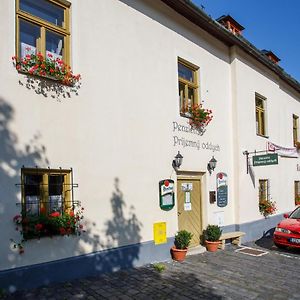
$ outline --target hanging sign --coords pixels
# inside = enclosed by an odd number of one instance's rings
[[[163,210],[170,210],[174,207],[175,203],[174,196],[174,181],[171,179],[164,179],[159,182],[159,186],[160,202],[160,208]]]
[[[227,174],[222,172],[221,172],[216,175],[217,179],[217,206],[219,207],[223,207],[227,206],[228,202],[228,189],[227,178]]]
[[[259,155],[253,156],[253,166],[260,166],[273,165],[278,164],[278,154],[276,153],[271,154]]]

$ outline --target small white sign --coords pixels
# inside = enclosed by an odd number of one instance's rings
[[[220,226],[224,226],[224,211],[220,211],[218,212],[214,212],[214,221],[216,225]]]
[[[191,201],[191,195],[189,191],[187,192],[185,192],[185,203],[190,203]]]
[[[191,203],[184,203],[184,210],[187,211],[191,211],[192,210],[192,206]]]
[[[192,191],[193,189],[193,183],[182,183],[181,187],[182,191],[186,191],[184,192],[188,191]]]

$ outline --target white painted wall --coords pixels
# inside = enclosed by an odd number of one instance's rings
[[[293,147],[293,114],[300,116],[299,96],[283,83],[281,80],[241,51],[242,50],[238,50],[233,53],[234,59],[232,67],[236,75],[235,80],[236,122],[236,133],[237,139],[235,144],[237,165],[235,169],[238,175],[238,202],[239,204],[238,215],[240,219],[239,223],[244,223],[263,218],[260,214],[258,208],[258,179],[269,179],[271,199],[277,203],[277,214],[290,211],[295,208],[294,201],[294,181],[300,179],[300,175],[297,171],[297,165],[300,159],[294,158],[279,157],[279,165],[253,167],[255,175],[255,188],[253,185],[249,175],[246,174],[246,157],[241,153],[245,150],[251,152],[255,151],[266,150],[266,146],[268,141],[284,147]],[[255,92],[267,98],[267,138],[256,135],[255,114]]]
[[[0,116],[5,121],[0,120],[1,156],[0,175],[1,182],[0,225],[3,229],[0,250],[0,270],[64,258],[114,247],[153,240],[153,223],[167,221],[167,237],[173,236],[177,230],[177,207],[167,213],[159,208],[158,182],[170,176],[176,181],[176,175],[170,166],[179,149],[184,158],[181,170],[203,172],[202,195],[204,225],[215,222],[215,213],[224,212],[224,226],[259,219],[257,193],[246,174],[245,158],[241,153],[243,149],[251,150],[265,148],[265,139],[257,137],[255,133],[255,110],[254,93],[258,92],[268,98],[268,115],[270,140],[291,146],[291,117],[286,120],[282,117],[284,109],[289,116],[293,113],[300,115],[299,102],[278,87],[278,83],[272,76],[264,74],[260,65],[255,65],[250,58],[227,47],[158,1],[145,0],[141,1],[99,0],[72,1],[72,69],[82,75],[82,85],[78,96],[72,94],[71,98],[57,100],[37,94],[18,83],[24,81],[24,76],[16,72],[10,60],[15,51],[15,14],[14,1],[4,0],[0,2],[0,35],[6,37],[0,41]],[[75,198],[81,201],[85,209],[85,225],[87,233],[80,237],[56,237],[26,242],[25,254],[21,256],[12,250],[9,240],[21,238],[13,227],[12,218],[21,209],[14,204],[20,201],[20,190],[13,185],[20,182],[20,167],[27,166],[74,168],[74,182],[80,185],[75,191]],[[203,136],[178,131],[173,124],[187,125],[187,120],[179,116],[177,63],[178,56],[200,67],[200,97],[205,107],[212,109],[214,118]],[[255,170],[257,179],[270,176],[272,195],[278,202],[279,212],[292,208],[292,180],[297,177],[295,166],[296,160],[288,159],[282,164],[278,166]],[[216,189],[216,175],[220,171],[228,174],[229,193],[228,206],[221,209],[215,204],[209,204],[209,191]],[[199,142],[199,149],[174,145],[174,137]],[[217,168],[210,177],[207,171],[207,164],[213,154],[217,160]],[[117,194],[123,201],[121,207],[112,207],[111,201]],[[207,143],[220,146],[220,151],[215,152],[202,148]],[[285,178],[289,179],[283,188],[271,182],[283,182]]]

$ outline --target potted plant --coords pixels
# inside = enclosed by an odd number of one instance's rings
[[[218,247],[220,243],[219,239],[220,239],[222,232],[221,228],[217,225],[208,225],[206,229],[204,231],[204,236],[206,247],[208,251],[213,252],[217,251]]]
[[[180,262],[184,260],[188,249],[187,249],[190,244],[193,234],[185,230],[181,230],[180,232],[179,230],[175,236],[174,245],[171,249],[172,258],[175,260]]]

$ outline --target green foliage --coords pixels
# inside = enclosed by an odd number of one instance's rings
[[[74,75],[70,67],[65,62],[58,58],[53,57],[53,55],[49,53],[45,59],[41,53],[35,54],[27,54],[24,58],[19,58],[15,56],[12,57],[13,62],[17,70],[34,75],[51,78],[59,81],[64,84],[73,86],[78,83],[81,77],[80,75]]]
[[[6,293],[4,289],[0,288],[0,299],[4,299],[6,295]]]
[[[11,240],[13,248],[18,249],[20,254],[24,254],[24,242],[27,240],[47,236],[51,237],[55,235],[69,236],[70,235],[80,235],[84,232],[81,222],[83,218],[83,213],[84,209],[78,202],[74,207],[62,212],[53,212],[49,214],[44,208],[40,209],[40,215],[27,215],[24,211],[20,214],[17,215],[12,219],[16,226],[16,230],[19,231],[22,236],[22,240],[18,242],[12,239]]]
[[[208,225],[206,229],[203,232],[205,240],[214,242],[219,240],[220,237],[222,233],[222,231],[218,225]]]
[[[174,243],[176,248],[179,249],[186,249],[190,244],[191,240],[193,236],[193,234],[185,230],[181,230],[180,232],[179,230],[175,236],[175,239]]]
[[[160,273],[164,271],[166,268],[166,266],[164,264],[160,263],[155,263],[154,265],[153,263],[153,268]]]
[[[275,213],[277,209],[276,207],[276,203],[275,201],[267,200],[260,200],[259,203],[259,209],[260,213],[266,217]]]

